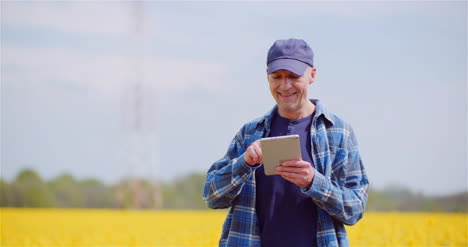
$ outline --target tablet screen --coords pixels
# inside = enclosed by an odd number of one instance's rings
[[[282,136],[263,138],[260,141],[262,151],[264,170],[266,175],[276,175],[275,169],[284,161],[289,160],[302,160],[300,145],[299,135],[285,135],[287,136]]]

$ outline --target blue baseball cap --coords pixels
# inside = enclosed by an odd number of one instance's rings
[[[300,39],[288,39],[286,40],[279,40],[275,41],[271,47],[268,52],[267,61],[267,73],[270,74],[278,70],[287,70],[292,72],[298,75],[303,75],[308,66],[314,67],[313,64],[313,51],[305,41]]]

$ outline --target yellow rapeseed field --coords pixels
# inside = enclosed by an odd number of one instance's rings
[[[217,246],[222,224],[227,211],[221,210],[193,211],[150,211],[116,210],[66,209],[22,209],[0,208],[0,240],[1,246],[14,247],[18,246],[79,247],[86,247],[148,246]],[[370,212],[356,225],[348,228],[351,246],[468,246],[468,214],[401,213],[378,213]]]

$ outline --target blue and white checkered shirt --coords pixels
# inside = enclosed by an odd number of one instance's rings
[[[327,111],[318,100],[312,99],[316,109],[311,128],[312,156],[315,167],[315,175],[310,189],[302,189],[302,192],[311,197],[318,207],[317,232],[317,246],[321,247],[325,246],[330,247],[349,246],[344,225],[353,225],[363,216],[367,200],[368,182],[367,176],[359,153],[357,141],[351,126],[341,119]],[[258,166],[250,167],[244,160],[244,152],[253,142],[269,135],[271,120],[277,106],[266,115],[244,125],[233,139],[225,156],[214,163],[208,171],[203,197],[210,208],[217,209],[231,207],[224,223],[219,246],[247,247],[260,246],[260,240],[257,216],[255,210],[256,198],[255,171]]]

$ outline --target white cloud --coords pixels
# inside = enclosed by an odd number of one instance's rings
[[[96,2],[2,2],[2,25],[22,33],[26,30],[42,28],[48,31],[53,31],[99,35],[100,36],[118,35],[122,41],[126,42],[130,41],[129,46],[122,46],[117,50],[103,54],[88,49],[62,48],[45,48],[40,46],[36,47],[33,42],[27,46],[23,43],[2,43],[2,83],[11,85],[23,82],[43,84],[53,81],[98,90],[101,94],[111,97],[118,97],[122,94],[122,90],[126,90],[132,82],[139,81],[143,83],[145,88],[150,88],[159,92],[178,91],[193,88],[215,89],[219,87],[227,70],[227,65],[207,61],[174,57],[150,56],[150,36],[171,37],[175,40],[185,40],[179,33],[168,30],[165,36],[157,27],[161,25],[160,16],[148,14],[147,1],[142,4],[98,1]],[[145,32],[136,35],[134,28],[139,19]],[[5,38],[11,33],[3,33]],[[54,33],[46,33],[52,37]],[[17,29],[20,27],[28,29]],[[147,25],[152,24],[151,28]]]
[[[67,32],[78,32],[100,34],[126,34],[133,31],[137,22],[142,25],[150,23],[153,25],[150,30],[146,27],[148,31],[154,31],[164,25],[166,15],[172,17],[177,14],[177,7],[189,4],[193,5],[200,1],[177,2],[172,4],[174,13],[159,13],[158,4],[170,5],[162,3],[147,1],[137,2],[101,1],[47,2],[12,2],[2,2],[2,25],[30,27],[40,27],[52,30]],[[212,9],[221,4],[233,4],[233,6],[245,6],[245,13],[264,11],[258,14],[262,16],[266,14],[279,16],[312,15],[364,17],[405,14],[414,15],[437,15],[441,14],[450,15],[455,11],[463,11],[464,1],[454,2],[428,2],[424,0],[402,1],[390,2],[385,0],[369,1],[365,2],[350,0],[326,2],[322,1],[300,1],[286,4],[283,0],[273,1],[236,2],[212,1]],[[193,14],[183,18],[187,21],[199,17],[194,12]],[[254,6],[259,8],[252,8]]]
[[[142,57],[138,59],[134,57],[116,56],[100,56],[75,52],[69,50],[20,48],[7,47],[3,49],[2,60],[2,69],[5,74],[2,79],[2,83],[13,84],[26,80],[30,83],[43,83],[53,81],[68,83],[97,90],[104,95],[112,97],[121,95],[121,91],[131,83],[137,81],[141,81],[145,87],[164,92],[194,88],[215,89],[219,87],[227,71],[227,66],[222,64],[193,60],[185,60],[168,57]],[[16,68],[11,71],[7,68]]]
[[[76,2],[72,3],[48,2],[2,2],[2,19],[3,25],[18,27],[26,27],[45,28],[51,30],[67,32],[79,32],[109,34],[121,34],[128,33],[133,23],[131,21],[134,16],[134,9],[130,8],[128,4],[124,4],[117,2],[99,2]]]
[[[283,1],[279,0],[267,5],[270,7],[274,6],[271,13],[280,16],[286,13],[291,13],[291,15],[306,15],[338,17],[344,18],[348,17],[357,18],[369,18],[387,16],[392,16],[405,15],[409,16],[432,15],[453,15],[453,11],[463,11],[463,4],[466,8],[466,4],[462,1],[456,2],[432,1],[422,0],[400,1],[377,0],[371,1],[341,0],[343,1],[322,1],[318,0],[306,1],[302,1],[291,3],[286,3]]]

